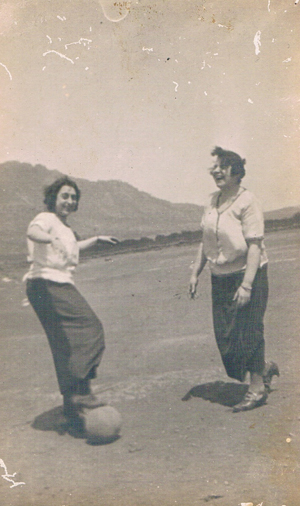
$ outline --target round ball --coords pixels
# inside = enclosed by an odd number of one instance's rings
[[[122,423],[122,419],[120,413],[116,409],[111,406],[103,406],[93,409],[85,409],[83,413],[85,434],[89,443],[107,443],[116,439],[120,431]]]

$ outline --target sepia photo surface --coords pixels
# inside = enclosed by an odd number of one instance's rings
[[[236,506],[300,506],[299,473],[300,430],[299,343],[299,293],[300,202],[299,151],[300,107],[299,81],[300,61],[300,0],[125,0],[8,0],[0,4],[0,81],[1,115],[0,172],[1,211],[0,228],[1,393],[0,502],[3,506]],[[194,293],[190,281],[197,268],[197,253],[202,235],[203,215],[215,191],[223,185],[225,168],[214,164],[211,154],[216,146],[238,154],[246,171],[241,184],[245,195],[254,195],[263,211],[265,249],[268,262],[268,302],[260,332],[264,332],[266,360],[275,363],[266,397],[248,410],[233,411],[251,389],[251,373],[241,381],[227,375],[216,341],[210,266],[205,264]],[[80,203],[66,225],[83,249],[74,276],[76,287],[103,326],[106,346],[95,377],[91,376],[93,394],[109,406],[79,411],[84,431],[69,426],[53,359],[62,349],[49,346],[44,329],[34,311],[27,288],[33,257],[27,234],[29,223],[46,210],[44,190],[64,175],[80,187]],[[101,430],[108,438],[90,438],[87,433]],[[246,301],[252,288],[244,281]],[[52,318],[50,304],[45,317]]]

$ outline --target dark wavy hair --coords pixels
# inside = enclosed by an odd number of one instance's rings
[[[67,176],[63,176],[55,181],[44,189],[44,202],[49,212],[55,212],[57,196],[60,190],[64,186],[69,186],[75,189],[76,195],[76,205],[74,211],[77,211],[81,193],[76,183]]]
[[[237,153],[231,151],[225,150],[223,148],[216,146],[211,153],[212,156],[216,156],[220,159],[223,166],[226,167],[231,167],[231,175],[235,175],[239,176],[239,183],[246,173],[245,168],[246,160],[241,158]]]

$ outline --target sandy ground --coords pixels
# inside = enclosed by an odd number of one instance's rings
[[[205,269],[199,284],[199,297],[194,301],[188,300],[187,291],[191,263],[195,257],[197,246],[174,247],[158,251],[121,255],[89,261],[79,267],[76,277],[77,285],[101,319],[105,327],[107,348],[94,387],[122,414],[123,424],[120,438],[112,444],[97,446],[88,445],[85,440],[58,433],[62,399],[58,391],[52,359],[44,333],[31,308],[21,306],[26,291],[20,280],[23,272],[3,272],[0,283],[1,313],[1,403],[0,506],[167,506],[171,505],[188,506],[207,504],[222,506],[237,506],[243,503],[267,506],[300,506],[300,465],[299,302],[300,291],[299,268],[300,230],[274,233],[268,236],[270,295],[265,321],[267,350],[267,357],[279,363],[281,375],[274,383],[274,389],[264,406],[249,412],[233,414],[231,406],[240,400],[247,387],[227,378],[216,347],[212,327],[209,272]],[[192,390],[190,400],[181,399]],[[12,486],[13,482],[25,484]]]

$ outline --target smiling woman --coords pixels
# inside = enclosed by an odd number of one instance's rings
[[[250,387],[244,399],[234,407],[234,412],[249,410],[264,404],[267,398],[273,374],[279,375],[278,367],[274,362],[265,363],[265,348],[263,320],[268,298],[267,258],[264,243],[264,223],[263,214],[259,204],[253,194],[240,185],[241,181],[245,174],[245,161],[236,153],[217,147],[211,153],[215,158],[215,162],[210,171],[219,190],[213,194],[210,205],[205,209],[202,220],[203,237],[190,281],[190,294],[193,299],[197,291],[198,278],[207,262],[211,271],[214,331],[218,347],[228,376],[243,382],[248,371],[250,374]]]
[[[67,177],[62,177],[45,189],[45,203],[48,210],[37,215],[29,225],[27,233],[30,269],[26,276],[28,298],[45,330],[53,356],[59,387],[64,399],[64,412],[71,423],[76,423],[79,411],[84,407],[93,409],[103,404],[102,400],[91,392],[90,380],[96,376],[96,370],[101,360],[105,348],[103,327],[97,316],[74,286],[73,272],[79,260],[79,251],[90,247],[101,241],[116,244],[118,240],[109,236],[95,236],[79,242],[67,223],[67,217],[78,209],[80,191],[76,183]]]

